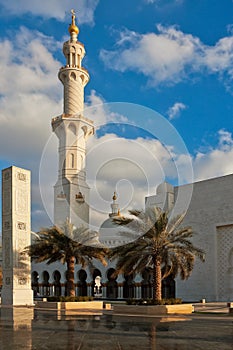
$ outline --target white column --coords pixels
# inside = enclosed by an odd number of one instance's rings
[[[141,297],[141,286],[138,282],[135,286],[135,297],[138,299],[142,298]]]
[[[77,66],[78,62],[78,58],[76,53],[75,55],[75,66]]]
[[[63,284],[61,287],[61,296],[64,296],[65,294],[65,286]]]
[[[39,293],[42,297],[43,293],[43,289],[42,285],[39,285]]]
[[[136,274],[135,279],[134,277],[135,287],[135,297],[139,299],[141,298],[141,288],[142,276],[140,274]]]
[[[106,285],[107,281],[103,282],[102,283],[102,298],[106,298],[107,296],[107,286]]]
[[[121,273],[120,276],[119,274],[117,278],[118,288],[118,299],[122,299],[123,297],[123,287],[124,277]]]
[[[123,285],[120,284],[118,287],[118,299],[123,299]]]
[[[88,281],[87,284],[87,294],[88,296],[92,296],[92,282]]]

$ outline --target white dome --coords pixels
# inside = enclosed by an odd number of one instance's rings
[[[172,193],[174,192],[174,189],[172,185],[166,182],[164,182],[159,185],[158,186],[156,192],[158,194],[164,194],[169,192]]]
[[[113,247],[123,245],[131,241],[133,239],[124,234],[126,230],[127,229],[122,226],[118,226],[120,225],[115,224],[112,218],[109,218],[103,222],[99,230],[99,242],[104,245],[108,247]]]

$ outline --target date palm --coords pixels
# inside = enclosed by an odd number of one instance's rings
[[[190,240],[193,235],[192,227],[180,227],[184,218],[184,214],[178,216],[170,220],[167,213],[156,207],[149,207],[145,211],[133,210],[129,211],[130,217],[125,216],[114,218],[114,223],[126,227],[126,234],[131,235],[133,231],[136,239],[124,246],[113,248],[110,253],[111,259],[117,259],[116,268],[116,273],[122,273],[131,274],[137,272],[142,272],[146,267],[152,269],[153,273],[153,300],[158,301],[162,299],[162,279],[172,274],[174,277],[180,275],[181,279],[188,279],[193,269],[196,256],[204,262],[204,251],[194,246]]]
[[[47,264],[51,264],[58,261],[67,265],[67,292],[68,296],[75,296],[74,273],[75,264],[79,264],[83,267],[93,267],[93,259],[100,260],[103,265],[107,265],[105,257],[107,250],[101,247],[96,244],[96,233],[82,226],[76,229],[67,219],[63,227],[53,226],[49,228],[42,229],[37,235],[33,244],[32,244],[24,250],[31,256],[32,260],[38,263],[46,261]]]

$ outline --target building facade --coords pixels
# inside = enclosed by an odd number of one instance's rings
[[[191,277],[186,281],[176,280],[176,295],[186,300],[195,300],[204,299],[212,301],[221,301],[232,300],[233,296],[233,174],[176,187],[173,187],[169,184],[165,183],[157,187],[157,194],[146,198],[146,205],[164,206],[170,205],[166,208],[171,210],[177,202],[177,198],[179,191],[183,198],[186,194],[192,193],[191,200],[187,208],[183,206],[183,201],[180,200],[175,212],[179,213],[186,211],[185,219],[183,224],[191,226],[194,232],[193,242],[197,246],[205,250],[206,256],[205,264],[197,260]]]

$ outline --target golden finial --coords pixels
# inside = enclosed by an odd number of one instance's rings
[[[112,198],[114,201],[117,199],[117,195],[115,191],[114,190],[114,194]]]
[[[72,25],[73,24],[75,23],[73,22],[75,19],[75,17],[76,13],[74,9],[70,9],[72,10],[70,11],[72,15]]]
[[[72,18],[72,22],[68,29],[70,34],[73,32],[75,32],[78,36],[79,31],[78,27],[77,27],[75,22],[76,14],[74,9],[71,10]]]

